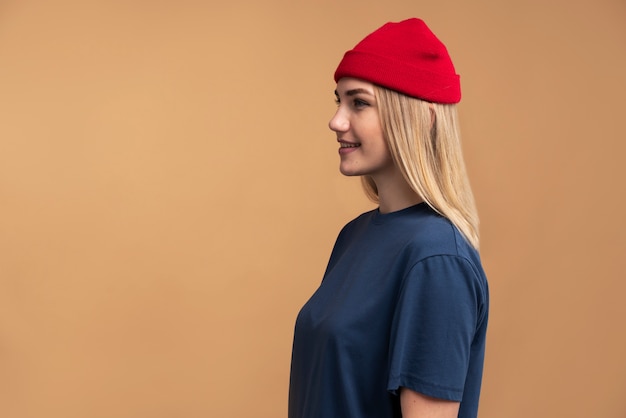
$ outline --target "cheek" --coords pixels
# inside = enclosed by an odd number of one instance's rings
[[[388,151],[388,146],[387,142],[384,137],[382,130],[378,127],[375,127],[377,128],[371,130],[371,136],[370,136],[372,139],[380,149],[384,149]]]
[[[375,123],[370,123],[366,128],[367,136],[373,141],[377,142],[384,143],[384,136],[382,128],[380,125],[381,124],[377,122]]]

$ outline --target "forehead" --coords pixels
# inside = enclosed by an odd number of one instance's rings
[[[338,94],[346,94],[349,92],[355,92],[367,94],[374,95],[374,85],[371,83],[363,80],[347,77],[345,77],[340,79],[337,83],[337,88],[336,90]]]

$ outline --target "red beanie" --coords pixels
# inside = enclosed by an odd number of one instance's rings
[[[398,22],[389,22],[366,37],[351,50],[346,52],[334,75],[335,82],[344,77],[355,77],[397,91],[404,94],[431,102],[451,104],[459,102],[461,97],[460,78],[456,73],[453,64],[445,46],[420,19],[414,18]]]

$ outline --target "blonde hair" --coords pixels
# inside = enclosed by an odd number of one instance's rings
[[[434,210],[451,221],[461,232],[474,248],[479,248],[478,215],[463,160],[457,112],[455,105],[426,102],[379,86],[374,86],[382,128],[393,160],[412,189]],[[366,195],[378,204],[378,192],[372,177],[362,176],[362,182]]]

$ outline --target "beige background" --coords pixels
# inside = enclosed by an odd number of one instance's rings
[[[136,1],[1,0],[0,5],[0,412],[1,418],[285,417],[293,322],[298,310],[317,286],[339,227],[357,214],[372,207],[361,194],[358,180],[339,176],[335,142],[326,124],[334,110],[332,72],[345,50],[386,21],[421,15],[448,46],[462,79],[464,98],[460,106],[466,156],[482,219],[482,255],[490,279],[492,306],[481,418],[576,417],[626,418],[625,198],[626,3],[622,0],[422,2],[418,1]]]

